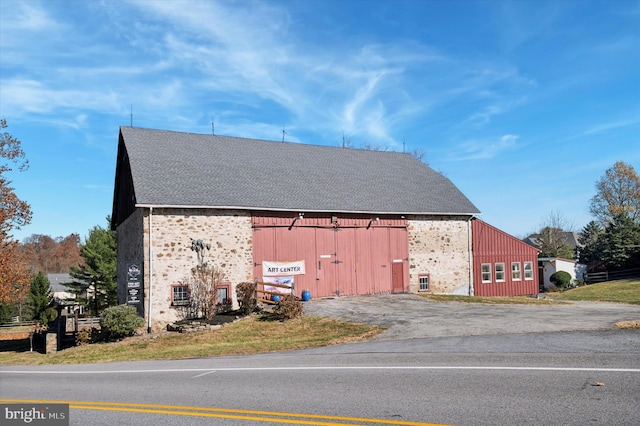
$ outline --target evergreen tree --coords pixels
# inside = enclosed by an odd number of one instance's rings
[[[628,215],[623,213],[616,216],[612,222],[607,226],[604,233],[601,237],[600,245],[601,253],[601,259],[606,266],[607,270],[619,270],[630,269],[640,267],[640,225],[636,224]]]
[[[595,221],[591,221],[584,227],[580,233],[579,242],[584,246],[579,249],[578,259],[579,263],[586,265],[589,271],[598,270],[602,263],[601,258],[601,246],[602,241],[600,237],[604,232],[601,226]]]
[[[105,229],[96,225],[91,231],[86,241],[81,247],[81,255],[84,260],[85,264],[77,267],[72,267],[70,275],[76,280],[68,285],[77,296],[87,291],[88,296],[87,305],[96,316],[106,307],[117,305],[117,277],[116,254],[116,234],[109,226]],[[111,217],[107,217],[108,223]],[[79,296],[78,300],[83,300]]]
[[[32,318],[34,321],[38,321],[44,324],[48,324],[51,320],[53,316],[48,310],[52,302],[50,287],[50,282],[41,270],[31,281],[28,300]]]

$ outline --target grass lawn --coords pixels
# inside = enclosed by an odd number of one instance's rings
[[[551,297],[555,299],[559,299],[581,301],[590,301],[613,302],[633,304],[640,304],[640,279],[628,279],[626,280],[621,280],[605,282],[581,287],[558,293],[551,293]]]
[[[94,344],[74,347],[55,353],[46,355],[35,352],[29,352],[29,339],[22,341],[0,342],[0,364],[38,365],[43,364],[76,364],[123,361],[194,358],[217,356],[251,354],[291,350],[324,346],[368,339],[384,331],[382,327],[350,323],[327,318],[307,317],[282,322],[273,320],[267,316],[250,316],[216,331],[189,333],[166,333],[136,336],[117,342]]]

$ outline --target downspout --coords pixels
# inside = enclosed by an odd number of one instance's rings
[[[152,263],[153,259],[152,238],[152,221],[153,207],[149,207],[149,263],[149,273],[148,296],[148,313],[147,311],[148,319],[148,327],[147,332],[150,333],[152,332],[151,324],[152,294],[152,282],[153,270]]]
[[[474,296],[473,269],[473,261],[472,238],[472,226],[471,222],[474,216],[471,216],[468,222],[468,242],[469,264],[469,296]]]

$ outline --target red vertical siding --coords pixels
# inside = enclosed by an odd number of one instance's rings
[[[403,268],[402,267],[403,274],[402,279],[403,291],[406,292],[409,290],[409,265],[408,261],[409,259],[408,236],[406,228],[389,228],[389,244],[391,251],[391,257],[392,261],[402,260]]]
[[[387,293],[392,291],[392,265],[394,260],[408,261],[408,239],[406,229],[407,221],[403,218],[390,218],[352,215],[304,214],[302,220],[296,212],[276,212],[272,213],[257,213],[252,218],[254,229],[254,277],[261,279],[263,260],[284,261],[305,260],[307,274],[295,276],[296,290],[298,294],[304,289],[309,289],[314,297],[324,297],[338,294],[345,295]],[[408,265],[402,265],[402,286],[408,283]]]
[[[472,233],[474,294],[478,296],[505,296],[538,294],[538,271],[537,264],[538,250],[518,239],[478,219],[472,219]],[[505,263],[505,282],[496,282],[495,267],[496,263]],[[491,264],[491,283],[482,283],[482,264]],[[512,280],[511,267],[512,262],[520,262],[521,280]],[[524,262],[531,262],[533,267],[533,276],[531,280],[525,280],[524,273]]]
[[[357,228],[337,228],[336,232],[337,258],[336,266],[338,271],[338,289],[341,295],[358,295],[356,276],[356,254],[355,235]]]

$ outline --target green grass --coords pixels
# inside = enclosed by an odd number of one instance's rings
[[[551,293],[551,297],[557,299],[580,301],[591,301],[612,302],[634,304],[640,304],[640,279],[628,279],[622,280],[612,281],[589,285],[558,293]]]
[[[128,338],[118,342],[94,344],[74,347],[55,353],[45,355],[35,352],[30,352],[28,339],[18,346],[16,342],[0,342],[0,364],[38,365],[43,364],[78,364],[125,361],[195,358],[217,356],[253,354],[318,347],[368,339],[384,331],[382,327],[350,323],[327,318],[305,317],[281,322],[272,320],[266,316],[251,316],[215,331],[192,333],[163,333],[159,335],[145,335]]]

